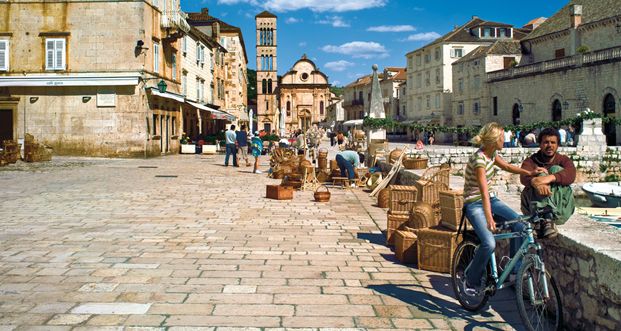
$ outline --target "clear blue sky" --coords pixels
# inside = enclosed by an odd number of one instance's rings
[[[569,0],[524,0],[515,2],[491,1],[466,1],[376,0],[181,0],[182,9],[187,12],[197,12],[204,7],[209,8],[211,15],[242,29],[249,59],[248,67],[255,70],[255,15],[266,9],[278,16],[278,74],[286,73],[304,53],[328,76],[331,84],[339,86],[348,84],[360,76],[370,73],[372,64],[376,63],[382,68],[386,66],[405,66],[406,61],[405,54],[423,46],[440,35],[447,33],[456,25],[462,25],[475,15],[485,20],[509,23],[519,28],[536,17],[549,17],[566,4]]]

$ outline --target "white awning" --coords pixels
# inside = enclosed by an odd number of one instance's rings
[[[344,121],[343,126],[362,126],[363,122],[363,119],[357,119],[355,120]]]
[[[187,100],[185,100],[185,102],[198,109],[207,111],[211,113],[213,119],[219,119],[223,120],[234,121],[236,117],[232,115],[222,111],[214,109],[205,105],[194,102]]]
[[[217,110],[201,104],[187,100],[185,102],[199,109],[204,110],[211,112],[214,112],[219,113],[221,112]]]
[[[180,102],[184,102],[186,98],[182,95],[177,94],[169,92],[160,92],[157,88],[151,87],[149,89],[152,95],[158,96],[164,98],[166,98]]]
[[[0,87],[11,86],[17,87],[22,86],[45,86],[49,87],[64,86],[136,86],[139,82],[140,74],[136,73],[90,73],[88,74],[78,74],[64,75],[56,74],[40,75],[0,76]]]

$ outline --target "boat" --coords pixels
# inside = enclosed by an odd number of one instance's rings
[[[585,207],[577,207],[576,211],[578,214],[585,215],[594,220],[603,223],[617,227],[617,228],[621,228],[621,207],[609,208]]]
[[[582,186],[582,189],[586,194],[594,205],[598,207],[610,208],[621,207],[621,185],[617,182],[610,182],[608,183],[587,183]]]

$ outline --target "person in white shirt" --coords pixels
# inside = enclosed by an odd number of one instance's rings
[[[228,166],[229,162],[229,156],[232,156],[234,166],[239,167],[237,160],[236,134],[235,130],[236,126],[231,124],[229,131],[228,129],[225,133],[226,143],[226,147],[225,166]]]
[[[558,130],[558,132],[560,136],[560,145],[562,146],[566,146],[567,142],[567,131],[562,127],[561,126]]]
[[[505,130],[504,133],[504,142],[503,147],[506,148],[511,147],[512,131],[510,130]]]
[[[336,156],[336,161],[341,173],[341,177],[347,177],[350,181],[354,179],[356,175],[354,168],[360,167],[360,156],[358,152],[351,150],[344,150],[346,151],[339,152]],[[353,183],[352,186],[356,186]]]

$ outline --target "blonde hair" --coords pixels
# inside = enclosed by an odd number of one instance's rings
[[[499,124],[495,122],[490,122],[481,128],[479,132],[476,136],[471,139],[471,143],[478,146],[483,146],[495,144],[499,138],[499,137],[503,135],[504,131],[503,127]]]

